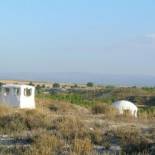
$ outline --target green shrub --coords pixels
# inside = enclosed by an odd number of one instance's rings
[[[60,88],[60,84],[58,83],[54,83],[53,86],[53,88]]]
[[[87,85],[87,87],[93,87],[95,85],[91,82],[88,82]]]
[[[144,119],[154,119],[155,117],[155,107],[142,107],[144,108],[140,108],[139,113],[139,118]]]

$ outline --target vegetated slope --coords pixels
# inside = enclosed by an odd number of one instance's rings
[[[37,98],[37,110],[28,110],[12,109],[7,107],[1,106],[0,109],[0,153],[5,155],[6,154],[43,155],[59,154],[74,155],[81,155],[98,154],[99,152],[103,154],[108,153],[125,152],[130,154],[133,153],[153,153],[153,148],[155,141],[155,120],[153,115],[149,113],[145,113],[141,112],[138,119],[135,119],[128,115],[122,117],[118,115],[116,111],[110,106],[106,104],[102,104],[98,103],[91,107],[87,108],[72,104],[68,102],[52,99],[46,96]]]
[[[141,105],[146,106],[155,106],[155,88],[148,88],[126,87],[115,87],[111,86],[103,87],[95,87],[94,85],[94,87],[87,89],[83,89],[77,88],[67,89],[66,91],[60,92],[62,91],[55,92],[51,92],[51,90],[47,91],[49,94],[45,96],[50,98],[61,101],[69,102],[75,104],[86,106],[92,106],[97,103],[102,102],[109,104],[113,103],[114,101],[121,100],[128,100],[133,102],[138,105],[137,106]],[[40,94],[40,97],[42,97],[42,94]]]

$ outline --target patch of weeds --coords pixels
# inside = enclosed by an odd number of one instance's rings
[[[37,112],[39,111],[31,110],[33,111],[30,110],[26,111],[15,112],[8,115],[2,116],[0,118],[0,132],[3,134],[7,134],[18,133],[22,132],[26,130],[31,130],[39,128],[48,128],[49,124],[49,120],[47,119],[46,118],[44,114]]]
[[[75,139],[72,146],[72,150],[73,154],[76,153],[74,154],[83,155],[88,155],[92,152],[93,148],[93,146],[90,140],[91,139],[85,138],[87,139]]]
[[[87,136],[88,134],[87,130],[86,130],[85,126],[79,119],[79,118],[73,116],[71,117],[60,117],[56,119],[52,122],[52,129],[54,129],[58,132],[61,137],[66,139],[66,140],[70,141],[76,138],[76,137],[81,138],[83,138]]]
[[[21,115],[18,113],[15,113],[1,117],[0,118],[0,131],[4,134],[12,133],[16,132],[16,133],[20,132],[24,130],[27,130],[27,127],[25,123],[25,118]]]

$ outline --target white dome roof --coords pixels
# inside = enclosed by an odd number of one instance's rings
[[[138,109],[136,105],[133,103],[129,101],[123,100],[119,100],[121,101],[117,101],[113,103],[113,106],[119,109],[123,107],[129,108],[132,109],[136,109],[137,110]]]

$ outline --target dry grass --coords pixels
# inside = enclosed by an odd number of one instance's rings
[[[115,109],[111,106],[104,103],[97,103],[99,104],[95,104],[92,108],[92,113],[95,114],[103,114],[107,115],[109,113],[113,113],[111,114],[115,113],[114,114],[116,113]]]
[[[78,117],[70,116],[63,117],[63,116],[58,118],[54,120],[53,119],[52,125],[52,129],[57,131],[57,133],[60,137],[65,139],[70,143],[76,138],[82,138],[87,137],[88,134],[87,130],[85,126],[82,122]]]
[[[108,105],[103,103],[99,103],[95,105],[92,107],[92,113],[95,114],[104,114],[105,118],[112,119],[114,119],[118,114],[117,110],[110,105]]]
[[[51,103],[46,105],[51,112],[56,112],[57,114],[68,113],[75,113],[76,109],[75,109],[74,105],[64,102],[60,102],[56,101],[55,102],[51,102]]]
[[[0,103],[0,117],[7,115],[13,111],[13,109],[8,106],[4,104]]]
[[[41,101],[36,110],[27,110],[13,109],[6,107],[0,107],[0,133],[2,134],[15,135],[22,136],[24,132],[28,132],[31,140],[30,146],[26,148],[18,148],[16,147],[9,152],[8,149],[4,150],[0,147],[0,153],[3,152],[2,154],[6,155],[7,153],[11,154],[15,154],[34,155],[57,155],[61,154],[74,155],[85,155],[94,154],[93,149],[93,145],[98,145],[103,146],[108,149],[113,141],[117,144],[122,146],[123,150],[128,153],[139,152],[148,152],[150,142],[140,129],[139,125],[146,125],[138,119],[136,120],[128,116],[118,116],[116,111],[111,106],[103,104],[99,104],[95,105],[92,109],[92,113],[85,110],[85,108],[72,105],[70,103],[60,102],[56,102],[50,99],[44,99],[45,103]],[[151,132],[149,138],[149,139],[155,139],[151,137],[155,132]],[[123,124],[124,127],[120,126]],[[93,128],[90,130],[91,126]]]
[[[139,141],[138,137],[139,139],[140,132],[137,128],[131,127],[129,127],[125,128],[127,127],[122,128],[118,127],[118,128],[111,130],[111,131],[114,135],[115,136],[119,138],[125,143],[127,144],[132,143],[137,143]]]
[[[102,114],[104,115],[103,118],[104,119],[117,122],[127,122],[129,123],[141,121],[139,122],[146,122],[144,123],[148,122],[148,123],[153,121],[153,123],[155,119],[155,115],[154,111],[149,112],[145,111],[141,112],[139,111],[138,115],[138,119],[132,116],[132,114],[128,111],[124,112],[123,116],[122,114],[121,116],[116,109],[110,105],[108,105],[104,103],[99,103],[95,105],[94,105],[91,109],[93,115],[97,115]]]
[[[73,143],[73,147],[72,152],[73,154],[82,155],[89,155],[93,150],[93,146],[90,140],[91,139],[86,138],[84,139],[75,139]]]
[[[14,110],[8,110],[8,113],[3,114],[5,115],[0,115],[0,133],[12,135],[13,134],[19,134],[23,132],[23,131],[30,130],[35,130],[39,128],[48,128],[50,124],[50,120],[48,120],[46,115],[36,110],[18,110],[12,109]]]
[[[155,109],[153,112],[149,112],[145,111],[139,113],[139,117],[138,115],[139,120],[144,121],[154,121],[155,119]]]
[[[134,127],[127,126],[129,127],[121,128],[119,127],[115,129],[112,129],[107,135],[112,137],[116,139],[114,140],[120,141],[118,142],[122,145],[122,149],[123,148],[125,152],[129,153],[136,152],[134,153],[144,152],[148,152],[148,151],[150,148],[150,141],[142,134],[140,130]]]
[[[80,106],[74,105],[68,102],[53,100],[49,98],[43,98],[41,99],[37,99],[38,103],[39,103],[38,106],[39,109],[47,111],[47,110],[51,112],[49,113],[53,113],[61,115],[62,114],[73,114],[77,115],[82,112],[81,111],[80,109],[79,111],[80,107],[83,111],[83,112],[87,113],[85,112],[89,112],[85,109],[87,108],[82,108]]]
[[[41,134],[36,136],[32,139],[33,141],[30,151],[29,149],[27,153],[26,151],[26,154],[35,155],[49,155],[53,154],[53,155],[59,152],[60,152],[61,148],[62,150],[63,143],[59,138],[54,135],[49,134],[46,132],[42,133]]]
[[[110,146],[110,142],[106,135],[106,133],[102,130],[104,129],[98,128],[94,129],[94,130],[90,132],[90,135],[92,143],[96,145],[103,146],[108,149]]]

